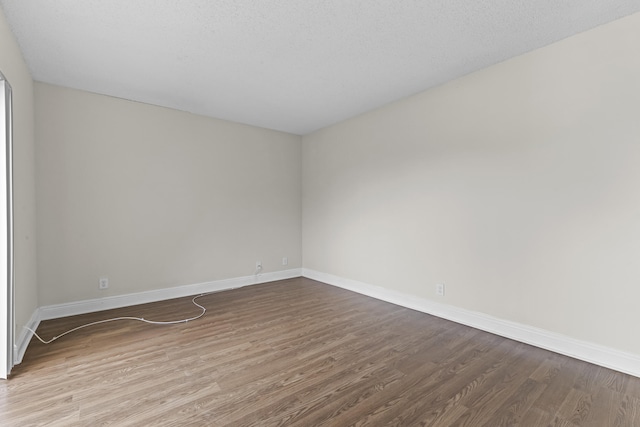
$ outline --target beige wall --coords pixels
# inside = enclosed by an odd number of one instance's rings
[[[640,323],[640,55],[640,14],[636,14],[457,80],[421,94],[303,137],[303,267],[379,286],[544,329],[640,355],[640,343],[632,329]],[[446,284],[446,296],[436,298],[433,286],[440,281]]]
[[[36,223],[34,129],[33,84],[31,76],[16,42],[7,24],[3,11],[0,8],[0,69],[12,86],[13,104],[13,142],[14,190],[14,244],[15,266],[15,303],[16,339],[22,332],[23,326],[27,324],[32,314],[38,305],[37,294],[36,253]]]
[[[40,306],[253,275],[256,261],[262,260],[264,273],[301,267],[301,140],[298,136],[232,123],[168,109],[44,84],[35,83],[37,149],[39,290]],[[103,274],[110,278],[110,290],[98,291],[98,280]],[[288,267],[281,266],[284,255],[288,257]]]

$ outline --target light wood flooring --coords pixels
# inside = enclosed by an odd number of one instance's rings
[[[198,301],[209,310],[203,319],[173,326],[155,326],[129,320],[86,328],[45,346],[33,339],[21,364],[15,367],[9,380],[0,382],[0,425],[5,426],[350,426],[629,426],[640,426],[640,379],[307,279],[298,278],[207,295]],[[180,299],[43,322],[37,330],[46,339],[82,323],[126,314],[164,321],[198,314],[189,297]]]

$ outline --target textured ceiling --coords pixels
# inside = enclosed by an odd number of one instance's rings
[[[35,80],[148,103],[297,134],[305,134],[452,79],[640,10],[640,0],[209,0],[0,0],[4,13],[17,38]]]

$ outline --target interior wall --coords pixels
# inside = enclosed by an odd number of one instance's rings
[[[303,264],[305,268],[382,287],[550,331],[640,355],[640,344],[631,331],[640,321],[637,303],[640,299],[640,83],[640,14],[636,14],[464,77],[431,90],[303,137]],[[445,283],[445,297],[435,296],[435,283]]]
[[[33,81],[16,41],[5,19],[4,12],[0,8],[0,69],[9,82],[12,88],[13,112],[13,173],[14,195],[14,251],[16,340],[38,305],[36,262],[36,218],[34,132],[34,114]]]
[[[262,261],[264,273],[301,267],[301,140],[299,136],[213,119],[173,110],[40,83],[35,84],[36,113],[39,287],[41,306],[254,275],[257,260]],[[109,277],[109,290],[98,290],[100,276]],[[288,266],[281,266],[285,255],[288,260]]]

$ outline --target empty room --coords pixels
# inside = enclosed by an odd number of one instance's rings
[[[0,248],[0,400],[0,426],[640,426],[640,129],[640,4],[636,0],[540,1],[403,0],[249,1],[0,0],[0,130],[5,146],[0,157]]]

